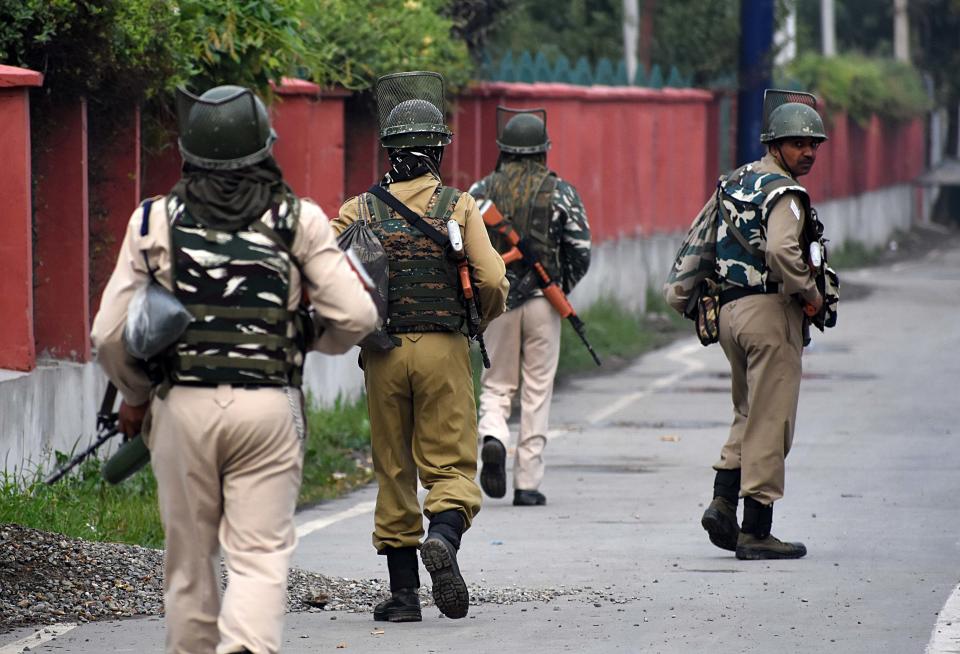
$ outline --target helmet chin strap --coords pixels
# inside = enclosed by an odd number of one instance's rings
[[[772,146],[776,148],[776,158],[779,163],[795,180],[797,176],[791,168],[786,162],[779,144],[775,142]]]

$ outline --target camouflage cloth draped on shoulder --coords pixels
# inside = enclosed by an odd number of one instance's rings
[[[557,177],[550,201],[549,241],[558,249],[559,281],[565,292],[569,292],[585,275],[590,265],[591,241],[590,226],[582,200],[573,185]],[[493,198],[502,214],[512,219],[513,207],[500,205],[516,205],[519,198],[529,198],[537,192],[538,188],[532,188],[534,182],[539,183],[549,171],[543,165],[531,160],[504,163],[498,171],[477,182],[470,189],[470,193],[478,200]],[[533,276],[521,261],[507,266],[506,272],[510,285],[507,308],[512,310],[539,292]],[[507,182],[507,189],[492,190],[498,178]],[[529,237],[521,228],[521,236]]]

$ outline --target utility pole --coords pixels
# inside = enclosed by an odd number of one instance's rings
[[[836,56],[836,38],[835,23],[834,0],[821,0],[820,3],[821,10],[820,14],[821,22],[821,38],[822,52],[823,56],[828,57]]]
[[[762,107],[764,90],[772,85],[772,49],[774,22],[774,0],[740,0],[740,23],[741,31],[739,61],[739,85],[737,116],[737,164],[742,164],[761,158],[764,149],[759,141],[762,124]]]
[[[634,84],[637,67],[637,53],[638,49],[640,20],[639,0],[623,0],[623,27],[624,49],[624,60],[629,86]]]
[[[908,0],[894,0],[894,57],[898,61],[910,63],[909,40],[909,31]]]

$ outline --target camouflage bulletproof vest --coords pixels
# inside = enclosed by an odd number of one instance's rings
[[[809,198],[805,189],[789,177],[773,173],[761,173],[746,165],[718,183],[718,200],[726,214],[748,242],[760,252],[758,257],[748,251],[731,232],[721,216],[717,215],[716,271],[721,281],[729,285],[753,289],[764,289],[767,281],[767,266],[765,260],[767,224],[770,210],[781,196],[787,192],[798,193],[809,216]]]
[[[289,252],[295,233],[299,211],[298,202],[291,207],[286,201],[265,217],[238,231],[228,232],[207,228],[191,217],[180,200],[172,195],[167,199],[172,251],[172,269],[174,293],[195,318],[180,340],[166,363],[169,381],[174,384],[299,385],[304,352],[298,342],[297,315],[288,308],[291,260]]]
[[[383,245],[389,259],[388,304],[386,327],[388,333],[459,331],[465,326],[465,309],[459,297],[459,287],[455,268],[448,260],[443,248],[409,223],[372,194],[364,192],[363,197],[373,231]],[[447,234],[446,225],[461,195],[456,188],[439,186],[429,201],[423,219],[442,234]]]
[[[554,192],[557,186],[558,179],[555,173],[539,163],[529,162],[509,162],[489,176],[489,197],[497,207],[502,215],[508,218],[520,235],[532,243],[542,262],[553,279],[561,280],[560,248],[550,232]],[[502,254],[510,249],[503,236],[493,230],[488,230],[493,246]],[[511,266],[525,267],[522,262],[514,262]]]

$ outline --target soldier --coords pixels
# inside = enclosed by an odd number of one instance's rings
[[[377,188],[345,201],[333,226],[340,233],[357,220],[367,221],[382,244],[389,261],[389,291],[386,329],[396,347],[385,351],[362,350],[371,429],[374,469],[378,484],[373,542],[377,552],[386,556],[392,596],[374,607],[374,620],[398,622],[421,620],[417,550],[424,529],[417,494],[417,476],[427,491],[423,511],[430,523],[420,556],[432,578],[434,599],[442,614],[455,619],[466,616],[470,599],[456,559],[462,536],[480,507],[481,495],[475,483],[477,427],[465,309],[460,297],[455,267],[448,257],[448,219],[458,224],[481,302],[484,323],[502,313],[507,290],[503,262],[491,246],[473,197],[441,183],[439,169],[444,147],[451,142],[451,132],[444,122],[444,93],[442,76],[429,72],[408,72],[383,76],[376,85],[381,144],[387,149],[391,166]]]
[[[272,155],[273,133],[265,105],[247,88],[220,85],[197,97],[181,90],[178,94],[183,176],[167,196],[148,201],[131,216],[114,271],[106,287],[91,333],[100,365],[121,392],[120,429],[129,436],[143,431],[151,451],[166,542],[164,582],[168,653],[237,652],[273,653],[279,651],[286,604],[287,567],[296,543],[293,517],[301,476],[305,430],[300,379],[306,346],[328,353],[343,353],[377,326],[376,307],[347,262],[320,207],[293,195]],[[194,319],[176,343],[151,364],[163,372],[151,378],[124,349],[123,331],[134,290],[148,283],[161,283],[192,313]],[[312,343],[297,311],[302,285],[326,329]],[[222,550],[230,580],[221,600],[219,557]]]
[[[809,243],[820,235],[812,231],[818,223],[806,190],[795,180],[812,170],[819,145],[827,138],[812,95],[770,90],[765,95],[762,141],[768,148],[763,158],[731,173],[721,184],[718,193],[721,216],[717,236],[717,269],[721,283],[719,325],[719,340],[731,367],[734,417],[728,439],[715,466],[714,498],[702,516],[702,524],[715,546],[735,552],[738,559],[793,559],[806,555],[804,544],[782,542],[771,534],[773,503],[784,495],[784,462],[792,443],[800,385],[805,303],[819,312],[824,302],[805,256]],[[736,513],[739,495],[745,499],[742,525],[738,530]]]
[[[506,492],[505,458],[510,435],[508,424],[514,394],[521,386],[521,418],[513,473],[515,506],[545,505],[546,497],[539,489],[544,473],[543,451],[546,444],[551,399],[560,350],[561,318],[540,291],[534,271],[522,259],[506,266],[510,289],[506,313],[491,324],[485,335],[492,366],[481,374],[479,433],[484,437],[481,447],[481,488],[492,498],[502,498]],[[546,153],[551,144],[546,131],[545,110],[514,110],[498,107],[498,145],[500,154],[495,171],[477,183],[469,191],[477,200],[490,199],[523,239],[528,242],[565,293],[569,293],[587,271],[590,261],[590,231],[584,206],[575,188],[546,166]],[[491,240],[502,254],[510,249],[501,235],[491,230]]]

